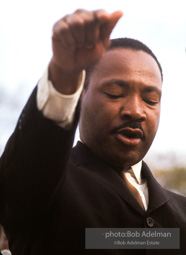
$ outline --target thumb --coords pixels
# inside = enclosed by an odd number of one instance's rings
[[[109,15],[108,20],[104,23],[102,24],[100,29],[101,37],[103,44],[106,48],[109,46],[110,42],[110,35],[115,26],[119,20],[123,15],[124,14],[120,11],[117,11]]]

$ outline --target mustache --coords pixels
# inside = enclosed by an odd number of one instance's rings
[[[111,133],[114,133],[112,134],[116,133],[121,129],[125,128],[140,129],[142,131],[143,135],[142,139],[145,140],[146,138],[146,136],[141,124],[141,122],[129,121],[122,123],[121,125],[117,126],[116,127],[112,129]]]

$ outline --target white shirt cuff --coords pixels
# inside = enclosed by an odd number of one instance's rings
[[[78,89],[74,94],[70,95],[65,95],[58,92],[54,87],[52,83],[48,78],[48,68],[47,68],[38,84],[37,97],[37,106],[40,111],[42,111],[43,115],[48,118],[54,121],[60,126],[63,128],[67,128],[68,129],[71,125],[73,121],[74,117],[75,109],[79,100],[83,88],[85,77],[85,71],[82,71],[82,76],[80,81],[78,85]]]
[[[11,255],[11,254],[10,250],[4,249],[5,250],[1,250],[1,254],[4,255]]]

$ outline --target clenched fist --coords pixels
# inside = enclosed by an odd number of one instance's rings
[[[90,66],[95,64],[102,56],[110,43],[110,35],[115,25],[122,15],[122,12],[118,11],[110,14],[102,10],[92,11],[88,11],[80,9],[70,15],[66,16],[60,20],[54,25],[53,32],[52,40],[53,50],[53,56],[49,66],[49,77],[52,81],[55,87],[59,92],[67,94],[73,93],[76,89],[76,86],[82,70]]]

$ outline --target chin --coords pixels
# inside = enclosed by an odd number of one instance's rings
[[[142,155],[137,154],[133,152],[128,152],[130,153],[120,154],[121,155],[118,154],[114,156],[112,155],[108,156],[108,163],[114,167],[115,168],[121,169],[128,168],[136,164],[142,160],[144,156]]]

